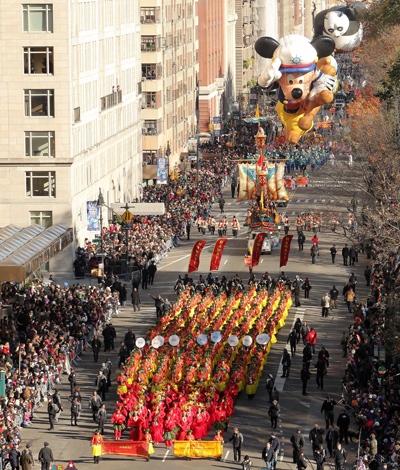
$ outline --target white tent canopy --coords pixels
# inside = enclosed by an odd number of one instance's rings
[[[129,211],[133,216],[137,215],[142,216],[161,215],[165,215],[165,207],[164,203],[128,203]],[[111,203],[110,206],[117,214],[121,216],[125,211],[125,203]]]

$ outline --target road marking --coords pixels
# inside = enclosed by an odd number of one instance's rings
[[[263,263],[264,259],[261,259],[261,263]]]
[[[307,199],[303,202],[308,203],[309,199]]]
[[[228,260],[225,260],[224,265],[226,264]]]
[[[189,255],[186,255],[166,265],[163,265],[158,268],[158,270],[160,270],[169,266],[190,256],[191,256],[191,254],[187,254]]]
[[[275,384],[274,382],[277,391],[282,392],[283,390],[286,379],[286,377],[281,377],[281,376],[283,372],[283,367],[281,359],[280,361],[277,374],[275,380]],[[297,319],[298,317],[302,321],[305,314],[305,308],[297,308],[295,313],[294,316],[292,327],[293,329]]]
[[[325,200],[322,200],[322,203],[325,203]]]
[[[227,451],[227,452],[223,460],[225,463],[229,455],[230,451]]]
[[[162,461],[162,462],[166,462],[165,461],[170,451],[170,449],[167,449],[166,453]]]
[[[315,204],[317,201],[317,199],[315,199],[314,202]]]
[[[231,205],[231,203],[226,204],[229,205]]]
[[[299,402],[308,408],[310,408],[311,404],[312,403],[306,403],[302,401]]]
[[[335,201],[336,200],[331,200],[330,203],[334,203]]]
[[[280,461],[283,461],[284,455],[284,453],[282,453],[282,455],[280,457]]]

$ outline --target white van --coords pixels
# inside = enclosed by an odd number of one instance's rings
[[[272,244],[271,239],[270,232],[266,231],[266,236],[263,243],[262,249],[262,253],[271,254],[272,252]],[[254,231],[250,232],[247,238],[248,242],[247,243],[248,250],[248,254],[251,255],[253,250],[254,242],[254,241],[256,237],[259,233],[265,233],[263,232],[257,231]]]

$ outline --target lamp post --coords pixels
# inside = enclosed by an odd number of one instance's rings
[[[168,192],[166,201],[167,205],[167,210],[169,210],[170,191],[170,179],[169,158],[171,154],[171,151],[169,141],[167,142],[167,146],[165,154],[167,158],[167,190]]]
[[[101,188],[99,188],[99,194],[97,202],[97,205],[100,209],[100,235],[101,249],[101,253],[104,253],[103,238],[102,234],[103,220],[102,211],[102,207],[104,204],[104,199],[101,190]]]

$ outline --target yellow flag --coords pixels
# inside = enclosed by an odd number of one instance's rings
[[[221,442],[215,441],[174,441],[174,455],[178,457],[199,458],[208,458],[210,457],[214,458],[221,457],[222,453],[222,447]]]
[[[255,114],[255,118],[259,118],[259,107],[257,103],[256,113]]]

